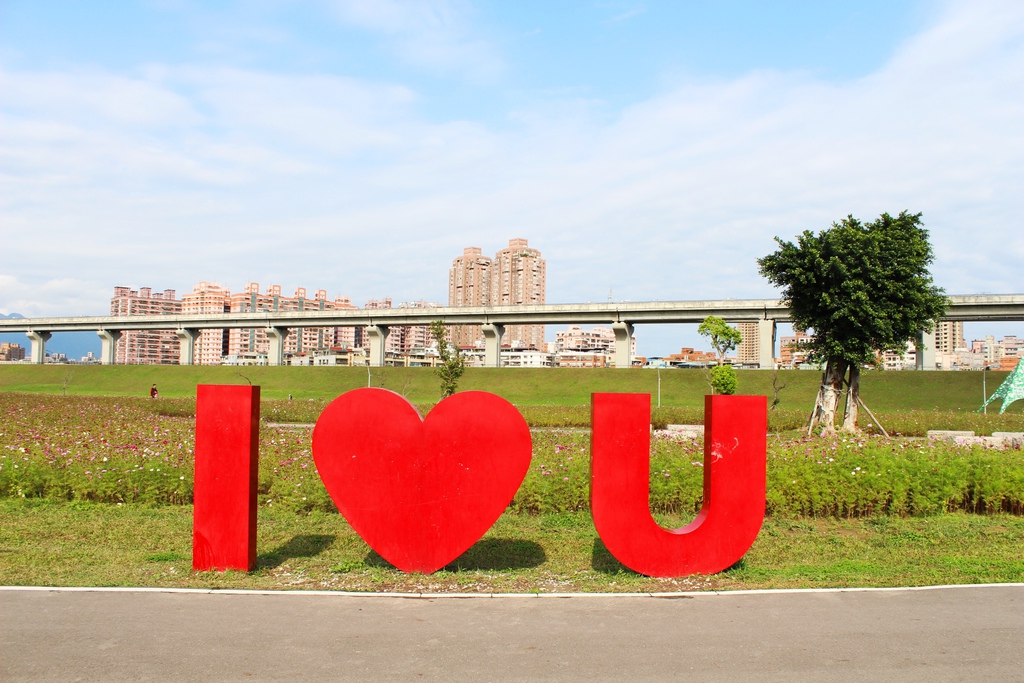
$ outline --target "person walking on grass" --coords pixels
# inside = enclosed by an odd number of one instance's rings
[[[156,384],[153,384],[151,388],[149,393],[151,399],[157,399],[159,396],[158,390]]]

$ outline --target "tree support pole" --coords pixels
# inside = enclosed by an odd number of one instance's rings
[[[866,411],[872,421],[878,428],[884,436],[888,437],[889,435],[880,422],[864,402],[861,398],[858,391],[854,394],[857,404]],[[852,391],[852,387],[850,383],[846,381],[846,386],[848,387],[848,391]]]

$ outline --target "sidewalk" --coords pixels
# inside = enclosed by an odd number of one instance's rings
[[[134,590],[0,589],[0,681],[248,681],[271,680],[318,681],[541,681],[682,680],[705,681],[1024,681],[1024,584],[916,589],[667,594],[655,596],[617,596],[613,595],[464,597]]]

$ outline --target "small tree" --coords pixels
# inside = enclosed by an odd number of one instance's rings
[[[949,302],[942,290],[934,285],[928,267],[934,259],[927,232],[922,226],[921,215],[902,212],[895,218],[886,213],[867,225],[850,216],[816,234],[805,230],[794,243],[776,239],[780,249],[758,260],[761,274],[782,290],[782,300],[790,307],[794,327],[813,331],[808,344],[810,359],[827,363],[809,428],[820,422],[823,435],[833,434],[835,417],[844,381],[850,386],[844,430],[856,431],[860,366],[875,363],[877,351],[904,349],[907,342],[932,329],[933,322],[942,316]]]
[[[714,316],[707,316],[697,329],[699,334],[709,338],[718,358],[718,365],[711,370],[709,379],[713,392],[730,395],[735,393],[738,383],[734,369],[724,363],[725,354],[738,346],[742,339],[742,335],[737,329],[730,326],[721,318]]]
[[[775,410],[780,401],[779,395],[781,391],[787,387],[788,383],[779,384],[779,379],[780,379],[778,366],[773,370],[772,379],[772,384],[774,395],[769,408],[771,410]]]
[[[435,372],[441,381],[441,396],[442,400],[455,393],[458,382],[465,370],[466,364],[465,359],[457,348],[450,344],[447,339],[447,330],[442,320],[435,320],[430,325],[430,332],[436,344],[441,363],[435,368]]]
[[[714,393],[725,395],[734,395],[738,387],[738,380],[735,371],[731,365],[718,365],[710,370],[709,382],[712,387]]]

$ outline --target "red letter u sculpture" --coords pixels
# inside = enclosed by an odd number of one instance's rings
[[[767,406],[765,396],[706,396],[705,405],[704,491],[702,508],[693,523],[671,531],[658,525],[651,516],[649,502],[650,480],[650,394],[592,394],[592,416],[591,507],[596,528],[609,553],[630,569],[655,578],[717,573],[736,563],[752,545],[762,524],[765,509]]]

